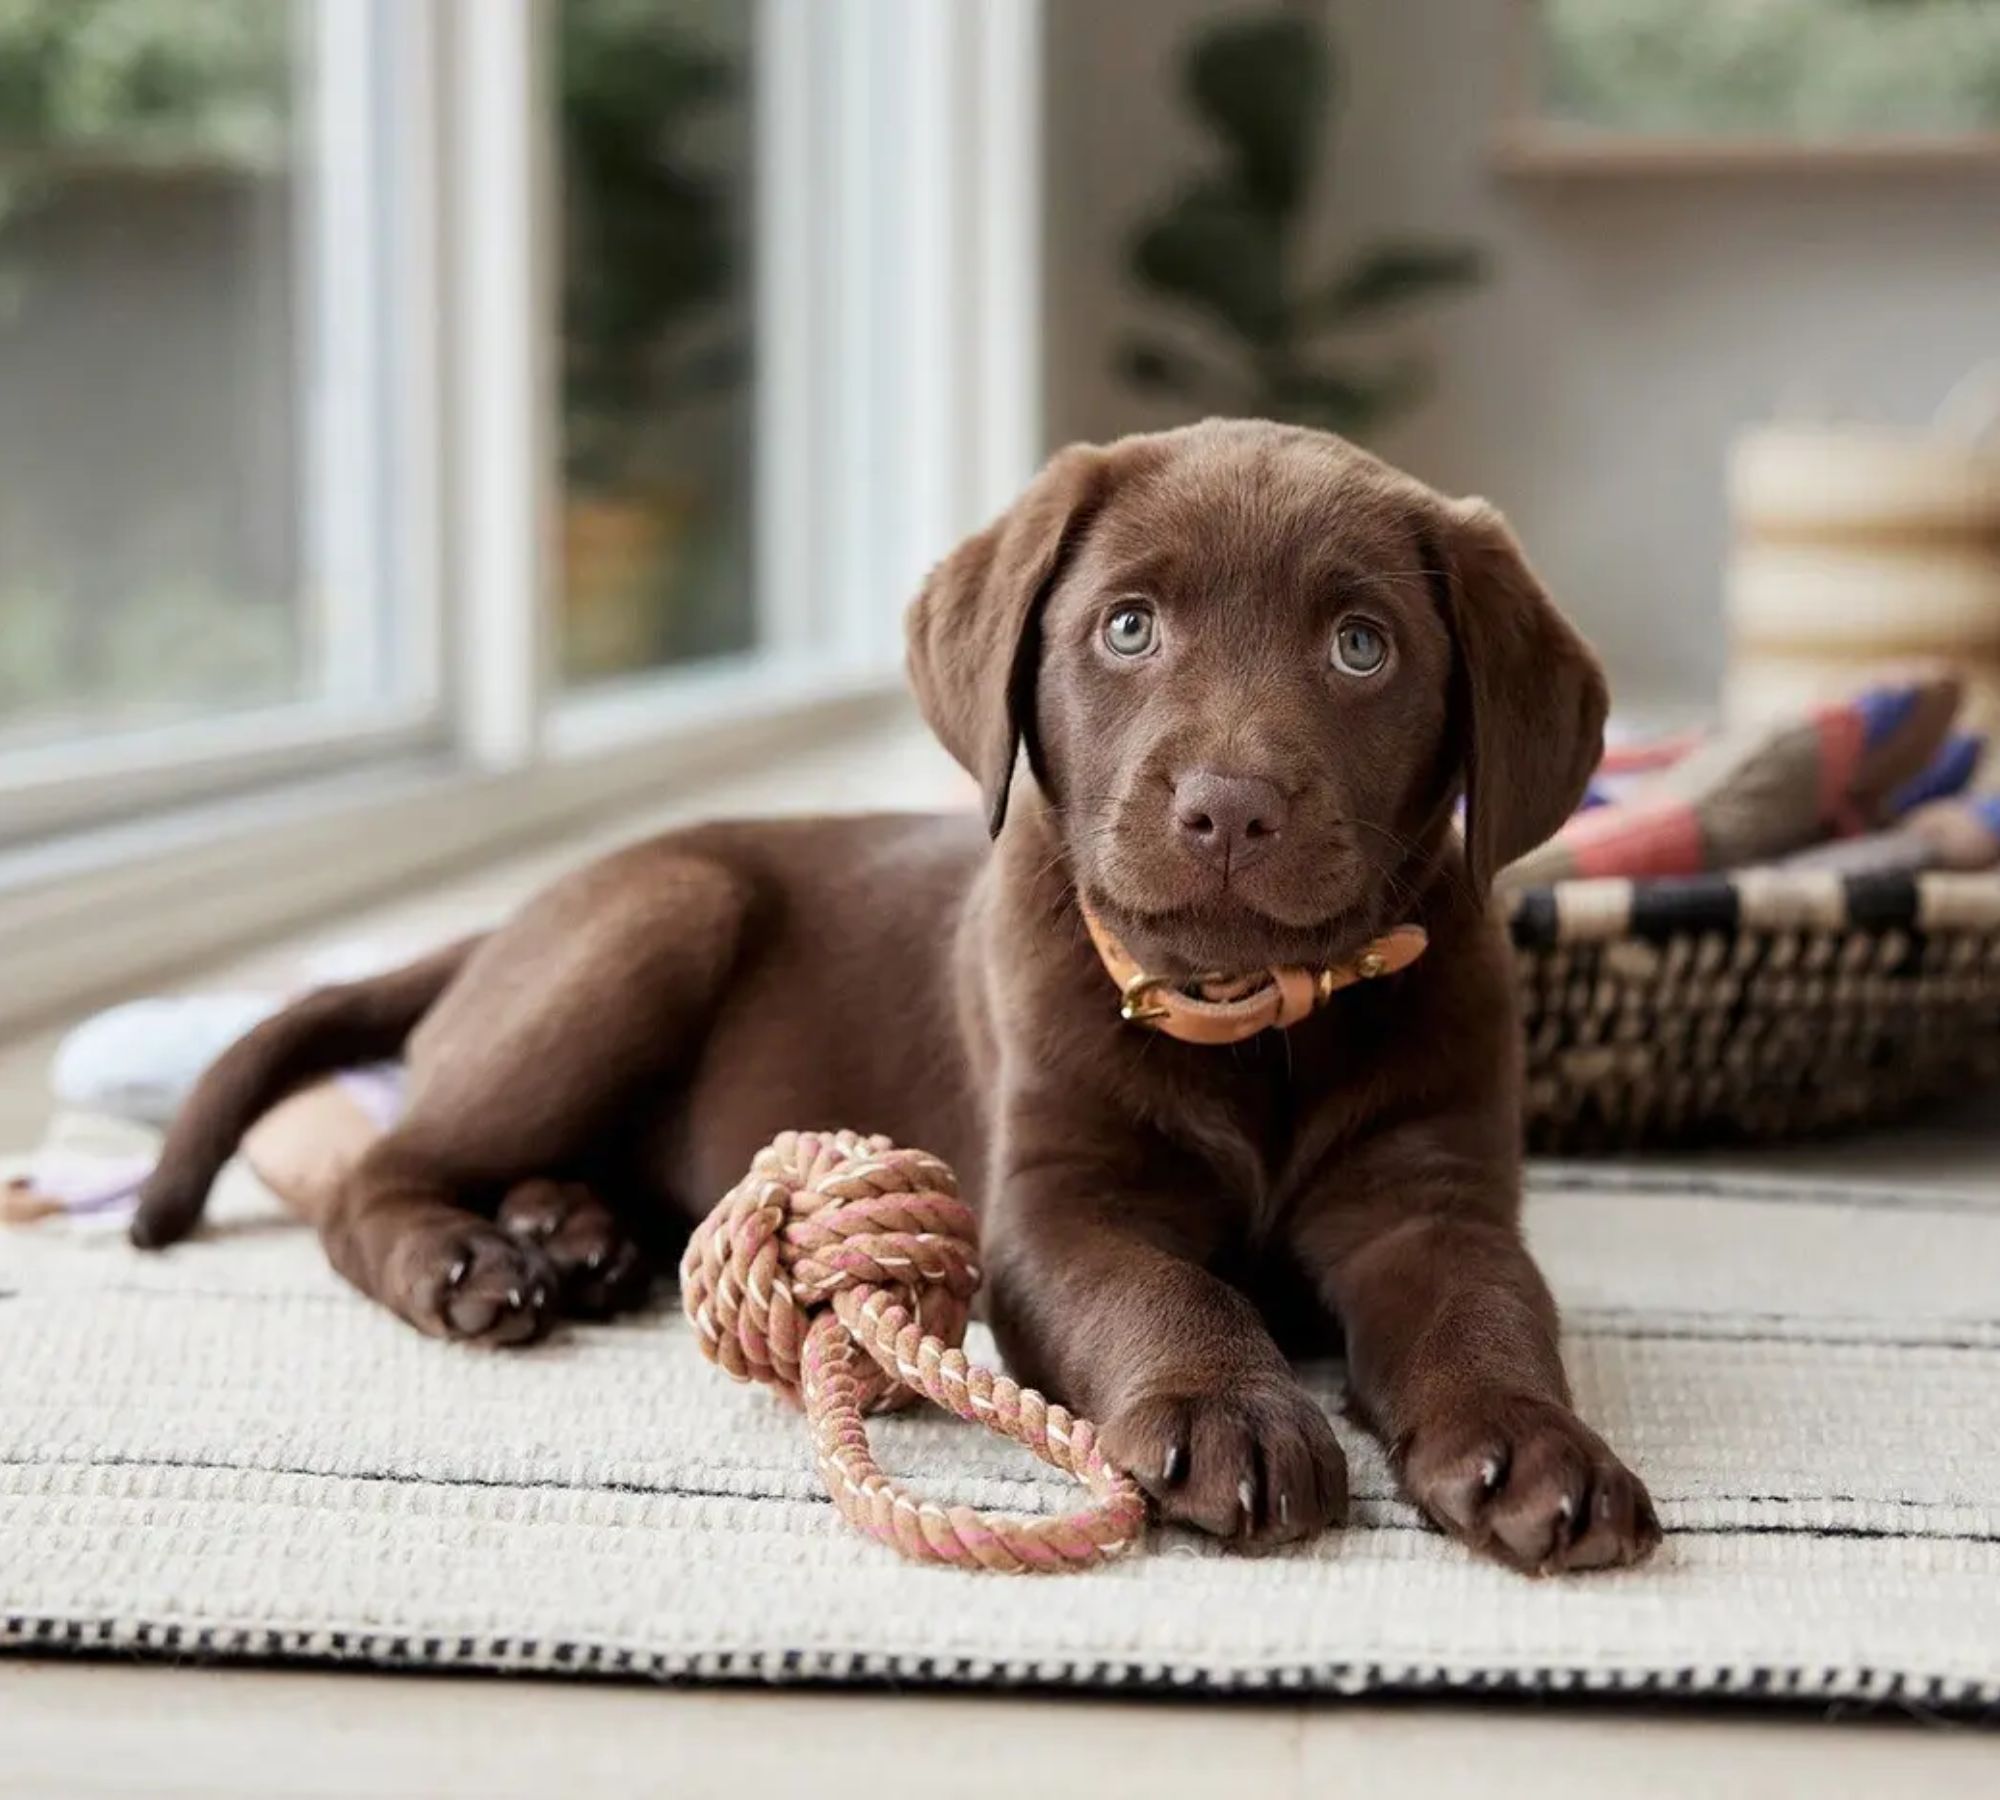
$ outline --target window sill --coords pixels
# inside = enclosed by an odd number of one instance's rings
[[[404,759],[316,781],[297,782],[0,853],[0,1031],[13,1030],[242,945],[639,803],[683,793],[721,775],[837,740],[906,708],[899,672],[873,671],[840,677],[746,665],[611,694],[585,696],[550,719],[545,759],[519,771],[478,774],[438,757]]]

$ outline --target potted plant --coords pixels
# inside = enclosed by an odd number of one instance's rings
[[[1203,323],[1211,346],[1199,353],[1154,332],[1131,334],[1116,351],[1116,368],[1133,387],[1204,411],[1253,414],[1364,437],[1422,393],[1428,366],[1413,352],[1370,357],[1341,339],[1380,327],[1419,302],[1478,282],[1485,268],[1481,251],[1467,244],[1403,237],[1370,245],[1343,267],[1318,272],[1306,267],[1305,229],[1334,106],[1333,50],[1316,9],[1292,9],[1209,24],[1191,40],[1180,61],[1185,99],[1216,139],[1216,161],[1139,221],[1128,246],[1128,273],[1138,291]]]

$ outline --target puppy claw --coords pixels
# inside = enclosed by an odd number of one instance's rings
[[[481,1345],[510,1346],[528,1342],[546,1330],[547,1316],[526,1306],[523,1297],[539,1283],[535,1252],[490,1225],[447,1211],[409,1226],[384,1248],[384,1261],[366,1285],[395,1311],[430,1335]]]
[[[1448,1417],[1413,1431],[1400,1459],[1404,1487],[1435,1524],[1475,1549],[1526,1574],[1549,1575],[1631,1565],[1647,1558],[1662,1540],[1659,1524],[1644,1486],[1568,1408],[1552,1401],[1505,1394],[1473,1398]]]
[[[1098,1437],[1108,1461],[1134,1474],[1152,1495],[1165,1519],[1227,1538],[1271,1542],[1294,1542],[1345,1520],[1346,1464],[1324,1409],[1287,1374],[1255,1376],[1202,1395],[1155,1394],[1112,1411]]]

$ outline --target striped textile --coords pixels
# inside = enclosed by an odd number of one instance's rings
[[[670,1306],[519,1354],[484,1354],[425,1340],[340,1286],[313,1243],[237,1170],[205,1238],[151,1259],[81,1222],[0,1234],[0,1645],[24,1651],[669,1679],[1256,1693],[1633,1694],[1678,1699],[1881,1702],[1983,1715],[2000,1706],[2000,1188],[1935,1194],[1551,1165],[1531,1172],[1530,1237],[1568,1314],[1568,1356],[1584,1410],[1649,1479],[1670,1537],[1652,1564],[1616,1575],[1533,1583],[1481,1564],[1427,1530],[1394,1491],[1379,1453],[1338,1413],[1338,1371],[1316,1377],[1354,1464],[1355,1520],[1349,1531],[1284,1553],[1246,1558],[1194,1537],[1159,1533],[1143,1555],[1055,1586],[906,1564],[843,1525],[819,1489],[796,1417],[704,1364]],[[998,1440],[936,1416],[880,1424],[884,1463],[985,1506],[1039,1510],[1071,1503],[1071,1490]],[[130,1153],[132,1141],[96,1123],[70,1125],[70,1155]]]
[[[1901,869],[1845,875],[1835,871],[1752,869],[1730,874],[1709,874],[1641,881],[1612,877],[1516,891],[1503,901],[1515,947],[1523,951],[1630,937],[1651,941],[1699,933],[1870,932],[2000,934],[2000,877],[1978,874],[1913,872]]]
[[[1879,687],[1776,723],[1669,741],[1653,754],[1632,745],[1612,752],[1581,809],[1553,838],[1509,867],[1502,884],[1513,890],[1573,879],[1671,877],[1738,868],[1791,854],[1826,839],[1879,829],[1913,804],[1942,799],[1970,780],[1978,761],[1979,744],[1951,735],[1961,693],[1955,679],[1943,677]]]

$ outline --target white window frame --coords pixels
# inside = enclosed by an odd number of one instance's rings
[[[322,515],[321,556],[384,625],[352,639],[327,709],[296,709],[0,762],[0,1027],[31,1020],[605,809],[860,720],[901,693],[900,610],[932,560],[1002,505],[1039,459],[1040,445],[1040,0],[756,0],[755,653],[560,694],[552,681],[551,626],[560,494],[553,0],[321,0],[315,264],[339,275],[316,289],[322,370],[345,369],[313,409],[315,465],[342,504]],[[416,674],[414,703],[370,709],[357,701],[389,658]],[[370,234],[366,255],[342,255],[357,228]]]
[[[318,691],[289,703],[170,725],[0,750],[0,846],[213,795],[443,745],[448,733],[437,674],[440,582],[436,556],[437,387],[409,373],[435,366],[438,321],[436,160],[431,147],[438,82],[435,6],[428,0],[323,0],[304,11],[296,51],[296,250],[306,342],[296,378],[305,438],[300,513],[308,528],[300,622],[320,678]]]

